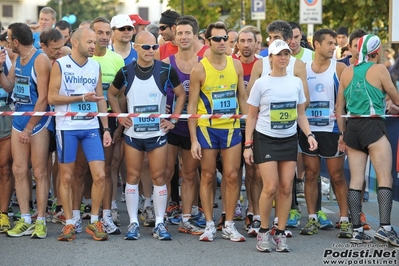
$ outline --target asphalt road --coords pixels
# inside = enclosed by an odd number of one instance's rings
[[[338,229],[320,230],[318,234],[311,236],[298,235],[300,228],[305,225],[307,220],[307,215],[305,203],[301,198],[302,215],[300,227],[292,230],[294,236],[286,241],[292,250],[288,253],[279,253],[275,251],[268,253],[262,253],[256,250],[256,238],[247,237],[247,242],[236,243],[222,239],[219,231],[213,243],[207,242],[200,242],[196,236],[179,233],[176,225],[167,225],[173,237],[173,241],[160,241],[151,236],[151,228],[144,227],[141,223],[141,238],[136,241],[127,241],[123,239],[128,221],[128,217],[125,203],[118,202],[122,224],[121,228],[122,234],[110,236],[108,241],[98,242],[92,240],[91,236],[85,233],[78,234],[77,238],[71,242],[57,242],[57,237],[62,228],[61,224],[48,223],[48,237],[42,240],[32,239],[28,236],[17,238],[12,238],[0,234],[0,265],[112,265],[246,265],[327,265],[328,259],[340,259],[343,264],[336,261],[336,265],[346,265],[350,263],[357,265],[399,265],[398,260],[397,249],[384,245],[376,240],[372,242],[381,246],[349,246],[349,240],[337,238]],[[375,193],[370,193],[370,201],[364,204],[363,209],[372,228],[368,233],[373,236],[378,227],[378,206]],[[330,202],[324,198],[323,207],[333,222],[338,221],[338,208],[336,202]],[[397,232],[399,232],[399,204],[394,201],[392,215],[392,222]],[[246,233],[243,228],[244,221],[237,221],[236,226],[242,234]],[[215,216],[218,221],[220,215],[221,208],[215,208]],[[354,253],[363,251],[365,258],[359,256],[355,257]],[[329,253],[331,257],[323,258],[323,254]],[[383,261],[393,257],[392,261],[384,262]],[[370,249],[369,254],[364,252]],[[18,210],[14,206],[14,211]]]

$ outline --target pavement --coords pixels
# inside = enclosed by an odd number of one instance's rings
[[[110,235],[108,241],[100,242],[94,241],[91,236],[83,232],[72,242],[60,242],[56,240],[62,228],[61,224],[48,223],[48,235],[46,239],[32,239],[28,236],[13,238],[0,234],[0,265],[108,265],[197,265],[341,265],[399,265],[399,249],[378,241],[374,239],[371,245],[362,245],[350,244],[348,239],[341,239],[337,237],[338,229],[319,230],[317,234],[310,236],[299,235],[300,230],[307,222],[307,213],[304,199],[299,199],[302,212],[299,228],[291,229],[294,237],[286,239],[291,251],[287,253],[281,253],[274,251],[265,254],[256,250],[256,237],[247,237],[246,242],[235,243],[221,238],[221,232],[217,232],[214,242],[200,242],[197,236],[179,233],[176,225],[169,224],[168,228],[174,240],[170,241],[161,241],[152,237],[151,232],[152,228],[146,227],[140,224],[141,236],[139,240],[129,241],[123,239],[129,221],[125,203],[118,202],[121,219],[121,235]],[[370,201],[363,204],[363,210],[372,229],[366,232],[373,237],[379,225],[378,205],[375,193],[370,192]],[[323,210],[329,215],[329,219],[334,223],[339,220],[337,202],[331,202],[323,195]],[[392,212],[392,223],[396,231],[399,232],[399,203],[394,201]],[[244,221],[235,221],[236,227],[245,236]],[[219,207],[214,209],[216,221],[220,218],[221,208],[221,200],[217,199]],[[219,189],[216,194],[218,198],[220,194]],[[14,206],[14,213],[19,209]],[[118,188],[119,196],[122,188]]]

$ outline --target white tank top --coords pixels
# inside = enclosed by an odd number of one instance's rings
[[[162,114],[166,112],[166,94],[162,93],[160,89],[157,85],[153,76],[146,80],[142,80],[135,76],[134,80],[126,95],[127,99],[128,111],[129,113],[158,114]],[[125,129],[124,134],[133,138],[144,139],[166,135],[160,128],[160,118],[142,117],[132,118],[133,125],[129,129]]]
[[[271,73],[271,68],[270,63],[269,56],[262,58],[263,62],[263,68],[261,76],[267,75]],[[288,66],[286,68],[287,74],[294,75],[294,69],[295,61],[297,60],[295,57],[291,56],[290,59]]]
[[[307,81],[310,97],[310,103],[306,111],[306,115],[308,116],[311,132],[337,132],[336,120],[334,114],[335,105],[339,82],[336,72],[336,60],[330,60],[330,65],[327,70],[322,73],[314,73],[311,67],[312,66],[312,62],[306,64]],[[316,117],[320,116],[320,118]]]
[[[90,58],[88,60],[83,66],[78,65],[69,55],[56,60],[60,67],[61,75],[61,84],[59,92],[60,95],[71,96],[81,95],[90,92],[95,92],[99,78],[100,68],[99,63]],[[62,117],[56,116],[56,130],[78,130],[99,128],[99,123],[97,117],[71,116]],[[96,102],[89,102],[76,102],[64,105],[55,105],[55,112],[97,112],[98,110]]]

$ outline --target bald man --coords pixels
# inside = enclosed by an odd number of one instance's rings
[[[98,241],[107,240],[109,236],[103,231],[103,227],[98,217],[101,202],[103,198],[105,178],[104,147],[110,146],[112,141],[107,117],[101,117],[104,132],[102,142],[100,136],[98,119],[94,117],[56,117],[56,137],[61,185],[60,186],[60,196],[63,200],[63,207],[66,220],[66,224],[58,238],[59,241],[72,241],[76,236],[76,220],[72,218],[72,184],[78,144],[80,142],[88,162],[91,173],[93,178],[91,220],[86,228],[86,233],[92,235],[93,239]],[[49,85],[49,103],[55,106],[55,112],[107,112],[107,105],[103,94],[101,74],[99,63],[90,58],[94,54],[96,35],[91,29],[83,28],[75,31],[71,39],[72,49],[71,56],[58,58],[52,69]]]
[[[167,160],[167,133],[176,126],[177,119],[170,120],[150,117],[122,118],[118,121],[125,129],[125,158],[127,163],[127,180],[125,192],[127,209],[130,219],[130,223],[124,239],[129,240],[137,240],[140,236],[139,224],[137,216],[139,199],[139,184],[144,153],[147,153],[152,180],[154,185],[153,198],[156,218],[153,236],[161,240],[168,240],[172,239],[164,224],[164,214],[167,204],[167,188],[165,182],[165,175]],[[132,113],[162,114],[166,113],[166,84],[172,88],[176,96],[176,103],[173,114],[181,114],[186,100],[186,95],[177,73],[170,65],[154,59],[154,55],[159,46],[151,33],[144,31],[137,34],[134,47],[138,55],[138,60],[122,68],[117,74],[108,91],[108,100],[113,111],[117,113],[126,111],[121,109],[117,99],[118,92],[122,89],[127,99],[127,112]]]

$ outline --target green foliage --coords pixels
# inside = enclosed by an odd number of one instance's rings
[[[117,0],[77,0],[63,0],[62,9],[62,16],[67,16],[73,14],[77,17],[77,21],[72,25],[72,28],[77,28],[79,24],[83,21],[87,20],[91,20],[97,17],[102,16],[107,18],[110,20],[112,16],[116,15],[115,7],[120,2]],[[58,11],[59,7],[58,0],[52,0],[47,3],[47,6],[51,7],[57,11],[57,21],[59,17]]]
[[[318,0],[323,2],[323,24],[314,26],[315,31],[322,28],[329,28],[336,29],[341,26],[347,26],[350,32],[357,28],[362,28],[370,32],[377,33],[382,40],[387,40],[389,16],[389,0],[382,0],[378,1],[370,0]],[[238,29],[242,26],[241,19],[242,14],[241,9],[241,1],[244,3],[245,25],[257,25],[257,21],[251,21],[251,0],[216,0],[209,1],[203,0],[169,0],[169,6],[180,13],[182,4],[184,2],[184,14],[189,14],[194,16],[200,21],[200,28],[204,28],[208,23],[223,19],[228,27]],[[288,21],[299,21],[299,0],[266,0],[266,20],[261,21],[261,31],[265,32],[266,26],[271,22],[278,19],[282,19]],[[220,17],[220,10],[229,11],[229,15]],[[304,31],[306,32],[306,25],[301,25]]]

